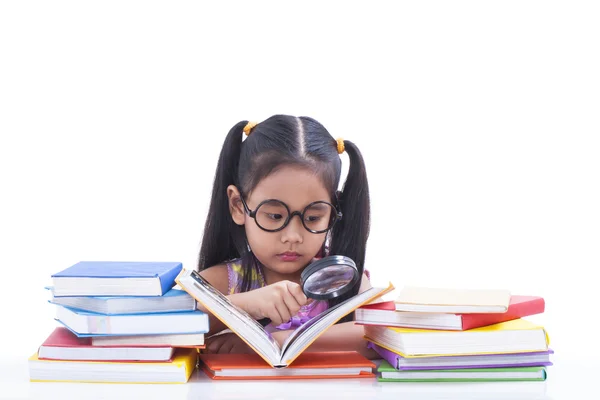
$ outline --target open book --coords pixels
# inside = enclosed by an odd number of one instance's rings
[[[204,306],[251,347],[267,362],[272,366],[278,368],[289,366],[302,352],[332,325],[357,308],[394,289],[391,283],[387,288],[372,288],[326,310],[292,332],[281,348],[265,329],[247,313],[233,304],[221,293],[213,287],[195,271],[184,270],[176,278],[177,283],[194,298]]]

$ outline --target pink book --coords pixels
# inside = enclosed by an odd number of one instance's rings
[[[395,303],[390,301],[366,305],[356,310],[355,315],[356,323],[367,325],[380,325],[427,329],[454,330],[467,330],[516,319],[545,312],[545,302],[542,297],[532,296],[512,295],[507,312],[502,313],[462,314],[424,313],[396,311]]]
[[[73,333],[64,327],[57,327],[44,342],[40,347],[38,351],[38,359],[70,360],[105,361],[167,361],[172,359],[173,353],[173,348],[169,346],[154,346],[150,347],[138,346],[92,346],[92,337],[78,337]]]

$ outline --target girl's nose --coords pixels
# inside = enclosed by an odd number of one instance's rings
[[[294,243],[303,243],[303,234],[305,230],[301,220],[301,216],[299,214],[297,219],[294,214],[290,220],[287,226],[282,230],[282,234],[281,238],[283,243],[289,242]]]

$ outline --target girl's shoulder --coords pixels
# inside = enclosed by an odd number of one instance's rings
[[[205,279],[214,287],[219,291],[224,294],[229,294],[229,280],[228,263],[223,263],[204,269],[198,273]]]

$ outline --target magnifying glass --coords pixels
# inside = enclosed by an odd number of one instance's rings
[[[348,257],[339,255],[334,255],[325,257],[310,264],[305,268],[301,274],[301,286],[305,295],[309,298],[316,300],[329,300],[343,295],[353,288],[360,278],[358,270],[354,261]],[[267,317],[257,321],[263,326],[268,325],[271,321]]]

